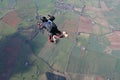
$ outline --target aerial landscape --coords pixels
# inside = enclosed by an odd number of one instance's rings
[[[120,0],[0,0],[0,80],[120,80],[120,14]],[[65,31],[69,34],[68,38],[63,38],[59,39],[58,43],[49,43],[47,37],[48,35],[46,31],[40,31],[37,25],[36,15],[42,15],[47,17],[48,14],[55,16],[55,20],[54,21],[58,27],[61,31]]]

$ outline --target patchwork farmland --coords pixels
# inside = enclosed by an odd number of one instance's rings
[[[38,0],[1,0],[0,3],[0,80],[120,80],[120,45],[120,41],[119,37],[120,31],[120,15],[119,17],[120,9],[120,0],[94,0],[90,1],[80,0],[48,0],[44,1]],[[69,36],[68,38],[60,38],[57,44],[51,43],[47,41],[47,35],[48,37],[47,31],[39,30],[37,26],[37,22],[36,17],[37,14],[45,16],[49,14],[54,15],[56,18],[54,22],[57,24],[59,30],[68,32]]]

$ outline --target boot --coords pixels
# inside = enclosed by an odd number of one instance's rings
[[[63,35],[66,39],[68,36],[67,32],[63,31]]]
[[[55,43],[57,43],[58,38],[55,34],[53,37],[54,44]]]

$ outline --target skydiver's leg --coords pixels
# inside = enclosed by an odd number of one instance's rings
[[[48,34],[48,41],[50,42],[54,42],[52,38],[54,36],[52,34]]]
[[[58,36],[58,38],[63,38],[62,33],[60,30],[59,31],[57,27],[55,27],[53,29],[54,31],[54,35]]]
[[[58,37],[61,38],[66,37],[67,38],[68,37],[68,33],[64,31],[62,32],[56,28],[56,34],[58,34]]]

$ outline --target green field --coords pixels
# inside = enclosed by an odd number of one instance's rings
[[[120,14],[119,16],[120,12],[120,6],[118,2],[118,4],[116,3],[117,4],[110,7],[113,7],[113,11],[106,12],[104,13],[107,18],[107,19],[111,25],[113,25],[115,30],[120,30],[119,26],[120,24]],[[110,0],[110,2],[111,2],[111,1]]]

